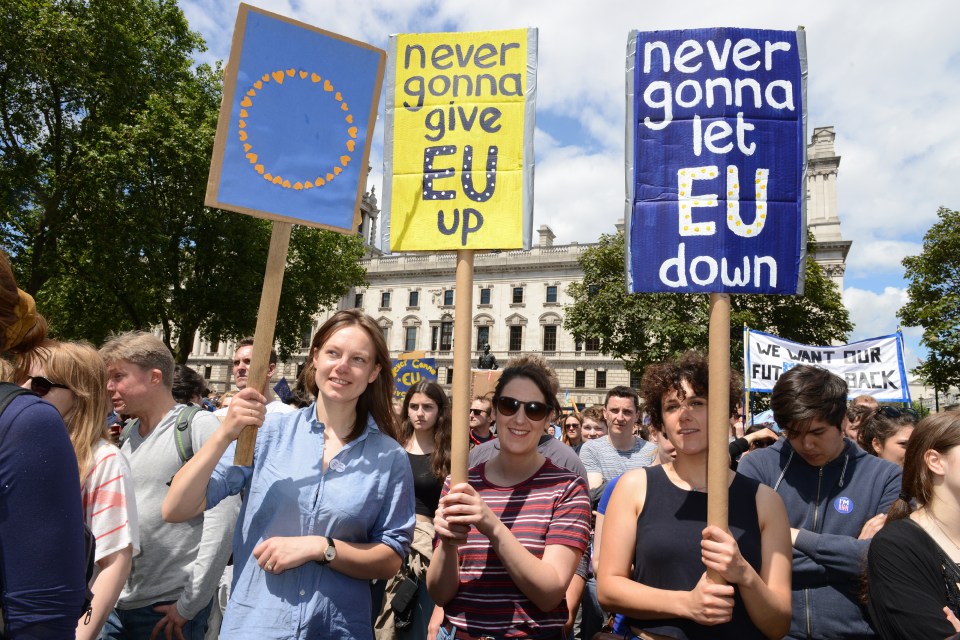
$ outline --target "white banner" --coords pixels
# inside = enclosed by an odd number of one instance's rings
[[[749,391],[771,392],[781,373],[799,364],[808,364],[823,367],[847,381],[849,398],[868,393],[879,401],[898,402],[911,402],[903,360],[902,338],[898,333],[839,346],[810,346],[797,343],[755,330],[745,329],[744,353],[745,375]]]

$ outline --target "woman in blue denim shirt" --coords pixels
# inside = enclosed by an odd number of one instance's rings
[[[249,387],[235,396],[221,428],[176,476],[164,505],[164,517],[172,522],[188,519],[228,496],[244,491],[244,501],[234,539],[234,582],[221,633],[228,638],[372,638],[370,580],[391,578],[398,570],[411,540],[415,520],[412,472],[405,452],[395,439],[395,422],[390,400],[393,384],[389,355],[378,325],[356,309],[337,313],[320,328],[312,342],[309,361],[302,374],[307,389],[318,398],[315,404],[294,413],[265,415],[264,397]],[[234,466],[234,441],[244,426],[260,423],[252,467]]]

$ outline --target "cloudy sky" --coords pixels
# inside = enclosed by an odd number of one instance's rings
[[[938,206],[960,208],[960,36],[960,5],[946,1],[896,2],[885,0],[805,0],[801,2],[653,2],[618,0],[575,2],[560,0],[488,0],[484,2],[405,0],[261,0],[252,4],[386,49],[388,34],[437,31],[471,31],[528,27],[539,28],[535,202],[534,225],[549,224],[560,242],[594,240],[623,216],[624,182],[624,60],[628,31],[730,26],[792,30],[801,25],[806,29],[808,53],[808,133],[820,126],[834,126],[836,152],[842,157],[837,187],[843,238],[854,241],[847,260],[844,299],[856,327],[851,340],[886,334],[897,329],[896,312],[906,299],[901,258],[920,252],[923,234],[935,222]],[[203,35],[209,48],[201,60],[227,59],[239,0],[180,0],[192,28]],[[382,191],[382,126],[373,137],[371,185]],[[904,328],[910,364],[923,355],[918,329]]]

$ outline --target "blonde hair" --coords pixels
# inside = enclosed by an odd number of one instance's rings
[[[172,389],[175,362],[169,348],[155,335],[141,331],[130,331],[114,336],[100,348],[100,355],[105,363],[123,360],[134,364],[146,371],[156,369],[161,372],[163,385],[168,389]]]
[[[106,390],[106,366],[95,348],[87,342],[53,342],[45,345],[44,372],[51,381],[66,385],[76,398],[75,404],[64,418],[76,454],[81,483],[89,471],[92,463],[92,449],[99,440],[107,437],[106,418],[111,409]]]

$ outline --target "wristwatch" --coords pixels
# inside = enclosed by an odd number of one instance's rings
[[[324,565],[328,564],[333,561],[336,557],[336,550],[333,539],[330,537],[325,537],[327,542],[327,546],[324,552],[323,558],[317,561],[320,565]]]

